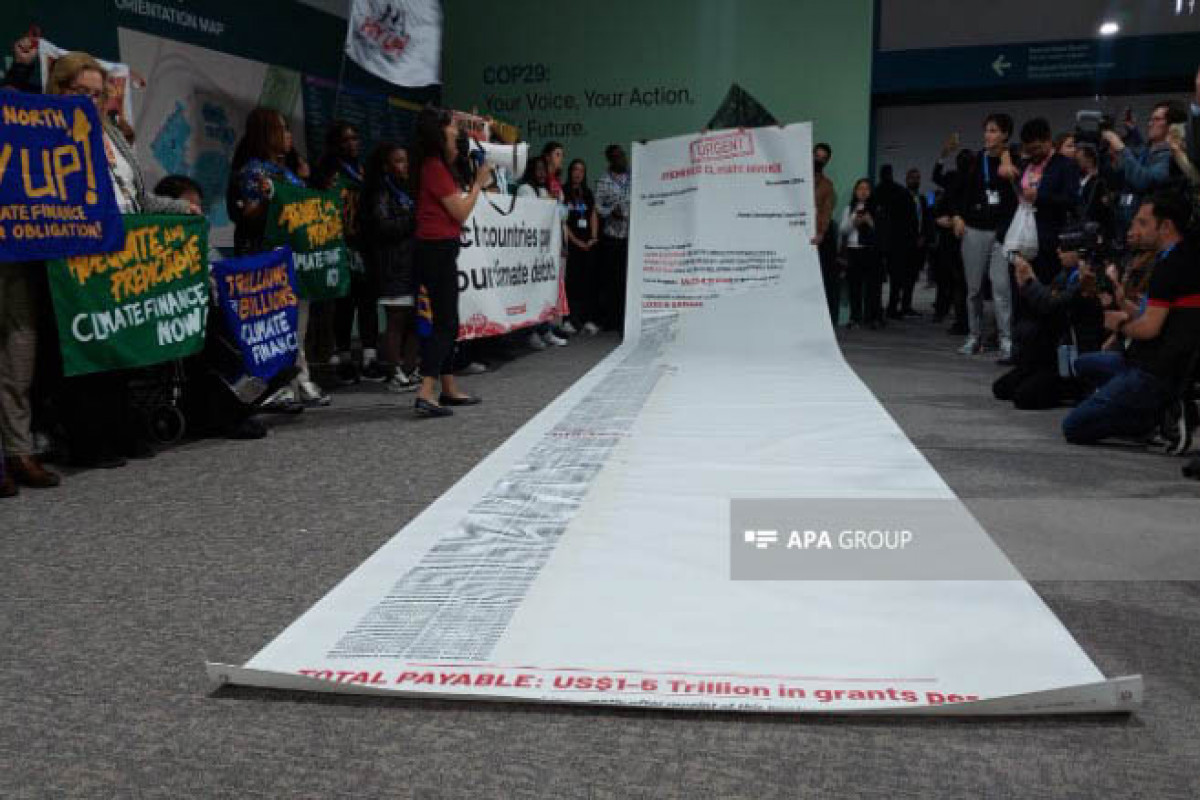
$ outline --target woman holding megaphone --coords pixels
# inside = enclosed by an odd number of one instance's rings
[[[482,190],[492,179],[493,168],[487,161],[479,166],[469,188],[465,190],[454,166],[458,157],[457,130],[448,111],[427,106],[418,115],[415,128],[415,142],[417,190],[414,276],[418,291],[418,330],[421,340],[421,384],[414,407],[418,417],[440,417],[453,415],[449,406],[475,405],[481,401],[459,390],[453,376],[453,357],[459,328],[457,262],[461,229],[471,214]]]

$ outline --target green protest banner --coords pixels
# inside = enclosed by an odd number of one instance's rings
[[[128,215],[124,217],[125,237],[123,250],[101,255],[79,256],[47,263],[65,373],[69,376],[151,365],[197,353],[204,346],[209,294],[207,254],[208,222],[201,216]]]
[[[273,195],[269,206],[265,240],[271,247],[287,245],[292,248],[296,275],[300,296],[309,300],[324,300],[345,296],[350,290],[350,262],[348,250],[345,244],[340,189],[318,191],[275,181]]]

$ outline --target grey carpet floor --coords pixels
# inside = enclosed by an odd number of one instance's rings
[[[265,442],[193,442],[122,470],[69,474],[63,488],[0,502],[0,588],[0,797],[275,797],[518,798],[760,797],[1189,798],[1200,796],[1200,485],[1178,479],[1179,461],[1127,448],[1071,449],[1056,434],[1061,412],[1018,414],[991,400],[988,384],[1000,371],[988,358],[960,358],[940,326],[914,320],[878,333],[854,331],[842,336],[846,356],[928,458],[975,512],[1107,675],[1145,674],[1148,703],[1136,716],[1000,721],[914,721],[738,716],[319,696],[213,687],[202,672],[205,659],[241,662],[253,654],[482,458],[612,348],[607,337],[517,359],[465,383],[487,400],[450,421],[417,422],[408,415],[411,396],[391,397],[372,385],[337,392],[334,406],[275,424]],[[730,383],[720,391],[753,390]]]

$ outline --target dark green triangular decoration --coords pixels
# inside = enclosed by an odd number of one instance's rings
[[[708,129],[718,129],[744,127],[748,128],[778,125],[777,118],[743,88],[734,82],[730,88],[724,100],[708,124]]]

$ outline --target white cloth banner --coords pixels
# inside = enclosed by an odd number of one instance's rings
[[[552,320],[559,311],[562,276],[561,257],[562,230],[556,202],[550,199],[516,198],[511,213],[506,213],[513,198],[486,194],[481,196],[465,226],[458,263],[459,287],[460,341],[500,335],[541,322]]]
[[[209,664],[217,681],[295,689],[726,711],[1011,714],[1106,712],[1133,708],[1141,699],[1141,678],[1106,679],[842,359],[831,331],[815,249],[809,244],[814,218],[809,124],[670,139],[634,146],[629,300],[625,343],[502,445],[243,667]],[[867,550],[875,530],[862,537],[833,533],[828,551],[812,521],[831,507],[846,526],[873,524],[871,508],[902,523],[912,547]],[[791,503],[799,533],[742,527],[743,510]]]
[[[106,101],[106,113],[120,112],[129,125],[134,125],[132,98],[132,75],[129,65],[96,59],[107,73],[107,85],[108,97]],[[48,87],[51,68],[58,59],[70,52],[44,39],[40,39],[38,52],[40,77],[43,87]]]
[[[351,0],[345,52],[363,69],[398,86],[419,87],[440,83],[440,67],[442,36],[442,10],[439,0]]]

